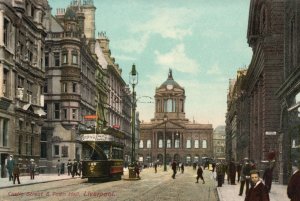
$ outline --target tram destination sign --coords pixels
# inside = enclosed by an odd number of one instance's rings
[[[81,140],[84,141],[113,141],[113,136],[106,134],[82,134],[81,136]]]

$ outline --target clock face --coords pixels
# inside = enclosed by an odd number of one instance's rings
[[[172,90],[173,89],[173,85],[168,85],[166,86],[168,90]]]

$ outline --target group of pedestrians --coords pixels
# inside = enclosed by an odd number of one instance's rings
[[[73,163],[69,158],[67,165],[68,176],[70,176],[71,175],[72,177],[77,176],[81,176],[82,169],[82,165],[81,161],[77,161],[75,158],[73,161]],[[57,169],[58,176],[60,176],[60,174],[64,174],[64,168],[65,164],[60,161],[60,159],[58,159],[58,161],[56,165],[56,169]]]
[[[273,172],[275,165],[275,161],[270,161],[265,169],[262,177],[260,177],[260,173],[257,169],[256,164],[252,161],[245,158],[243,162],[236,165],[232,159],[227,165],[225,162],[220,162],[216,163],[216,178],[218,185],[216,186],[220,187],[224,184],[224,180],[225,174],[227,174],[228,184],[235,185],[236,179],[236,175],[238,176],[237,181],[240,182],[239,196],[242,196],[245,188],[245,201],[270,201],[269,194],[271,190],[273,177]],[[293,173],[289,181],[287,189],[287,196],[293,201],[300,201],[300,166],[300,162],[293,162]]]
[[[20,165],[22,164],[17,163],[13,157],[13,155],[9,155],[9,156],[7,160],[6,168],[8,173],[9,181],[13,181],[13,184],[15,184],[17,180],[18,184],[20,184]],[[34,159],[30,159],[30,162],[27,167],[30,177],[30,179],[34,180],[36,169],[36,165],[34,161]]]

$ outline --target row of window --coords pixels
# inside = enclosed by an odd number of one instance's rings
[[[201,140],[201,144],[202,146],[200,147],[200,140],[194,140],[193,147],[192,146],[192,140],[188,139],[187,139],[185,144],[185,148],[200,148],[206,149],[207,147],[207,140]],[[179,139],[175,139],[173,144],[172,141],[173,140],[167,139],[166,142],[166,147],[169,148],[180,148],[180,141]],[[158,141],[158,147],[156,148],[163,148],[163,141],[164,140],[160,139]],[[146,146],[145,148],[151,148],[151,140],[147,140],[146,142]],[[144,148],[144,142],[143,140],[140,140],[139,144],[139,148]]]
[[[24,140],[24,138],[22,134],[21,136],[20,134],[19,139],[18,154],[21,155],[29,155],[33,156],[34,154],[34,150],[33,152],[34,146],[34,137],[32,136],[28,136],[26,135]]]
[[[69,60],[68,51],[64,50],[66,51],[62,51],[61,55],[60,52],[55,52],[53,53],[53,66],[58,67],[62,65],[60,64],[69,64],[70,62],[74,65],[78,65],[79,61],[79,59],[78,52],[75,50],[72,51],[71,61]],[[51,59],[49,52],[45,53],[45,67],[49,67],[52,63],[50,63],[50,59]]]
[[[76,120],[78,119],[78,109],[70,108],[72,109],[62,108],[61,110],[61,104],[59,103],[54,103],[53,106],[54,111],[53,114],[53,118],[56,119],[70,119],[68,118],[69,112],[71,115],[71,119]],[[44,110],[48,115],[48,104],[45,104],[44,106]]]
[[[162,105],[162,101],[158,99],[156,101],[156,112],[184,112],[184,103],[183,99],[180,99],[179,101],[179,105],[177,105],[178,100],[176,99],[168,98],[170,99],[164,99],[163,102],[163,108]]]

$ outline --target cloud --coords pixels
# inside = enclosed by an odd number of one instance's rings
[[[219,63],[216,63],[208,69],[206,73],[209,75],[220,75],[222,73],[220,68],[218,64]]]
[[[157,49],[155,52],[156,58],[156,63],[161,66],[165,68],[170,68],[175,69],[180,72],[192,73],[196,73],[199,72],[200,68],[198,63],[194,60],[190,58],[186,55],[185,48],[184,44],[179,44],[169,52],[165,54],[160,53]]]
[[[124,55],[117,55],[114,57],[119,59],[117,60],[130,61],[136,61],[136,58],[134,57],[132,57]]]
[[[146,47],[148,43],[150,35],[146,33],[145,33],[141,35],[141,36],[133,38],[130,38],[122,40],[117,43],[117,48],[123,51],[124,52],[133,53],[131,52],[139,53],[143,52],[143,51]]]
[[[141,24],[137,26],[132,26],[132,31],[138,33],[140,32],[158,34],[164,38],[168,38],[177,40],[181,40],[185,37],[192,34],[191,28],[190,26],[192,18],[193,20],[193,15],[191,9],[185,8],[157,8],[151,14],[152,18],[148,21]]]
[[[141,53],[147,46],[151,37],[155,35],[158,35],[164,38],[182,41],[186,37],[192,35],[192,23],[196,20],[193,20],[196,12],[192,12],[191,9],[185,8],[156,8],[151,12],[148,20],[140,22],[131,22],[129,29],[129,34],[133,37],[119,41],[117,45],[119,49],[125,52],[133,53]]]

